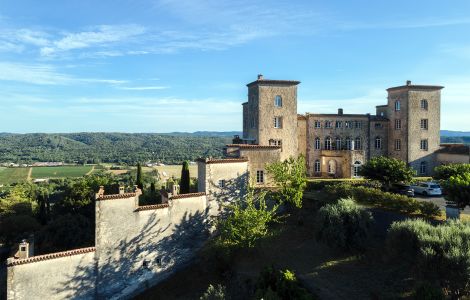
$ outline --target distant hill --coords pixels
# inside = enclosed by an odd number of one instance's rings
[[[180,132],[162,133],[162,135],[181,136],[192,136],[211,137],[232,137],[235,135],[242,135],[242,132],[236,131],[219,132],[215,131],[197,131],[192,133],[188,132]]]
[[[441,130],[440,132],[441,136],[452,137],[459,137],[470,136],[470,132],[468,131],[455,131],[445,130]]]

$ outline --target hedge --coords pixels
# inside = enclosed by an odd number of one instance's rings
[[[439,207],[433,203],[421,201],[402,195],[385,192],[375,188],[360,186],[355,186],[344,183],[325,186],[324,190],[332,200],[351,197],[355,199],[359,203],[380,207],[408,214],[420,214],[427,217],[431,217],[438,216],[440,213]]]

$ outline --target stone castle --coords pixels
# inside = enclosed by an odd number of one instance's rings
[[[26,243],[20,245],[19,255],[8,260],[7,299],[126,299],[163,280],[191,261],[196,251],[200,248],[210,235],[210,220],[222,212],[222,204],[243,198],[249,184],[257,186],[270,186],[270,179],[265,170],[267,163],[277,162],[301,154],[305,156],[309,175],[315,177],[355,177],[360,166],[372,157],[383,155],[398,158],[408,163],[421,175],[429,175],[437,162],[435,151],[439,149],[440,105],[440,86],[413,85],[409,81],[405,85],[388,89],[388,104],[377,106],[375,115],[365,114],[344,114],[341,108],[337,114],[297,114],[297,91],[298,81],[265,79],[260,75],[257,80],[248,84],[248,101],[243,104],[243,136],[234,138],[234,143],[226,146],[224,159],[204,158],[198,160],[198,193],[180,195],[177,185],[171,185],[162,191],[162,204],[142,206],[138,205],[141,192],[137,187],[132,193],[125,193],[122,187],[119,194],[107,195],[102,187],[96,195],[95,214],[96,222],[94,247],[36,256],[32,256]]]

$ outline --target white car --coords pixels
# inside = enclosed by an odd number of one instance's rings
[[[436,183],[432,182],[421,182],[419,183],[410,187],[413,188],[413,189],[415,193],[424,195],[425,196],[438,196],[442,195],[442,191],[440,185]]]

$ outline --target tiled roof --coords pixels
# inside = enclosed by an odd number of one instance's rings
[[[248,160],[249,159],[241,157],[243,158],[216,158],[218,159],[206,158],[207,159],[201,158],[197,160],[208,164],[212,164],[231,163],[235,163],[244,162],[248,162]]]
[[[136,196],[136,193],[123,193],[125,194],[120,194],[104,195],[100,196],[97,200],[101,201],[102,200],[109,200],[120,199],[124,199],[134,197]]]
[[[152,210],[164,208],[169,207],[169,205],[168,203],[164,203],[162,204],[150,205],[140,206],[135,209],[135,211],[139,211]]]
[[[87,248],[83,248],[60,252],[30,257],[29,258],[13,260],[8,262],[6,266],[14,266],[31,263],[47,260],[64,257],[93,252],[97,249],[94,247],[89,247]]]
[[[247,86],[249,86],[257,84],[271,84],[296,85],[300,84],[300,81],[290,80],[279,80],[263,79],[259,79],[257,80],[247,84]]]
[[[389,119],[382,116],[371,116],[371,121],[389,121]]]
[[[406,85],[388,88],[387,91],[390,91],[404,89],[409,89],[426,90],[440,90],[444,88],[443,86],[427,85],[413,85],[409,84],[411,85]]]
[[[368,116],[368,114],[340,114],[342,115],[336,114],[314,114],[308,113],[308,116],[311,117],[360,117],[367,118]]]
[[[227,147],[235,147],[247,149],[281,149],[281,146],[260,145],[246,144],[228,144]]]
[[[181,194],[170,197],[171,200],[176,199],[189,198],[205,196],[206,195],[205,192],[201,192],[197,193],[193,193]]]
[[[468,145],[460,144],[441,144],[440,146],[442,147],[435,152],[438,153],[455,154],[470,155],[470,148]]]

